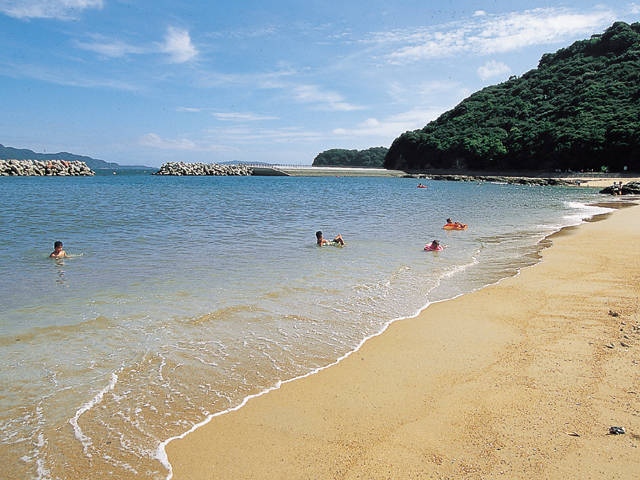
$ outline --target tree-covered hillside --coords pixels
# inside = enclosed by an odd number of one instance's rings
[[[374,147],[366,150],[360,150],[332,149],[322,152],[316,156],[312,164],[314,166],[333,166],[382,168],[388,149],[384,147]]]
[[[640,23],[628,24],[618,21],[603,33],[575,43],[552,54],[544,54],[537,67],[518,78],[512,77],[506,82],[476,92],[458,105],[421,129],[404,133],[394,141],[385,158],[384,166],[390,169],[419,170],[460,168],[499,171],[530,170],[600,170],[603,166],[612,171],[640,171]]]

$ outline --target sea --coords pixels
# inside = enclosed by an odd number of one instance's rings
[[[451,299],[517,274],[522,268],[537,263],[550,234],[610,210],[595,205],[600,198],[595,188],[420,180],[429,188],[418,188],[414,178],[333,176],[313,177],[174,177],[150,175],[148,171],[107,171],[92,177],[0,177],[0,349],[0,477],[10,479],[170,479],[171,467],[164,448],[169,441],[283,383],[333,365],[397,320],[414,316],[434,302]],[[315,232],[319,229],[329,238],[342,233],[345,247],[316,247]],[[49,258],[55,240],[63,241],[68,258],[58,260]],[[444,231],[442,227],[448,217],[469,225],[466,231]],[[446,249],[427,253],[422,247],[436,238]]]

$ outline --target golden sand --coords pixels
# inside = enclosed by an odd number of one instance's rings
[[[605,178],[581,177],[571,178],[567,178],[564,180],[574,181],[579,180],[581,186],[596,187],[604,188],[612,185],[615,183],[621,182],[625,184],[632,182],[640,183],[640,178],[622,177],[616,177],[612,176]]]
[[[431,305],[416,318],[398,321],[339,364],[249,401],[239,410],[214,418],[209,424],[166,446],[176,479],[518,479],[640,479],[640,206],[620,209],[603,220],[568,229],[554,236],[540,263],[500,283],[450,301]],[[610,426],[624,426],[626,434],[609,435]]]

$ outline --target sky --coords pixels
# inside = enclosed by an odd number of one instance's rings
[[[640,22],[640,1],[439,0],[297,0],[0,0],[0,144],[45,153],[70,152],[124,165],[158,166],[171,161],[214,163],[238,161],[309,165],[320,152],[333,148],[359,149],[390,145],[402,132],[421,128],[477,90],[535,69],[541,56],[603,31],[616,21]]]

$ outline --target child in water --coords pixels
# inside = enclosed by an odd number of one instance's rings
[[[447,226],[464,227],[464,224],[460,223],[462,222],[455,221],[454,223],[451,218],[447,218],[446,220],[446,224]]]
[[[424,250],[427,251],[440,251],[444,249],[444,246],[441,245],[438,240],[434,240],[429,244],[425,245]]]
[[[322,231],[317,231],[316,233],[317,245],[319,246],[332,245],[341,246],[345,245],[345,243],[341,235],[342,234],[338,234],[331,242],[323,237],[323,235]]]
[[[63,243],[60,241],[55,241],[54,244],[54,251],[50,253],[50,258],[63,258],[68,257],[66,253],[63,249]]]

